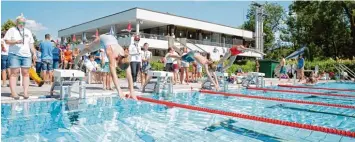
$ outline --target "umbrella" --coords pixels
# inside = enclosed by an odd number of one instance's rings
[[[286,57],[286,59],[293,59],[298,57],[296,56],[300,56],[298,55],[303,54],[306,48],[306,46],[303,47],[296,51]]]

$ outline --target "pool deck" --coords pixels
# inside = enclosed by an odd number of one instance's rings
[[[49,95],[50,85],[46,84],[39,88],[36,84],[30,83],[29,89],[29,93],[30,97],[28,100],[30,101],[34,101],[38,99],[43,99],[46,97],[45,96]],[[117,94],[116,91],[104,90],[102,88],[102,84],[86,84],[86,93],[87,97],[99,96],[108,95],[113,95]],[[189,83],[189,85],[185,85],[177,84],[173,86],[174,88],[174,92],[195,91],[201,90],[200,89],[201,83]],[[4,103],[9,101],[11,102],[15,101],[14,99],[10,97],[10,92],[11,92],[9,87],[1,87],[1,102]],[[265,85],[267,86],[281,84],[292,84],[293,80],[289,81],[288,83],[286,79],[282,79],[280,82],[277,78],[265,78]],[[119,82],[123,91],[128,93],[127,85],[128,86],[126,79],[119,79]],[[22,96],[23,94],[23,89],[20,85],[16,87],[17,92],[20,96],[20,100],[15,100],[18,101],[24,100]],[[233,89],[241,88],[241,84],[230,84],[228,88]],[[142,95],[142,93],[140,89],[136,89],[136,95]],[[78,90],[73,88],[73,92],[78,92]],[[54,99],[52,98],[45,98],[48,99]],[[297,82],[296,80],[296,84],[300,84]],[[325,81],[320,81],[323,82]],[[333,81],[328,81],[331,82]]]

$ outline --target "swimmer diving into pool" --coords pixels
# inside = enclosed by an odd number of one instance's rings
[[[83,48],[81,50],[74,62],[75,68],[76,69],[78,68],[79,58],[80,60],[83,55],[99,50],[101,48],[103,48],[109,60],[109,66],[113,82],[119,95],[122,99],[125,99],[125,95],[122,91],[120,87],[118,82],[118,78],[116,72],[116,66],[123,70],[126,70],[126,76],[128,81],[128,85],[130,92],[129,97],[131,97],[136,100],[137,100],[137,98],[134,92],[132,74],[131,76],[130,62],[128,58],[128,53],[125,53],[124,49],[118,44],[117,39],[113,36],[108,34],[104,34],[97,37],[96,38],[93,42],[87,45]]]
[[[217,71],[224,72],[233,64],[236,59],[237,55],[238,55],[244,52],[249,51],[255,52],[263,55],[267,55],[263,53],[255,50],[254,49],[246,48],[248,45],[248,43],[246,42],[244,42],[243,45],[235,45],[230,48],[225,54],[222,59],[217,63],[219,64],[223,64],[229,57],[229,63],[222,68],[222,70],[219,70]]]
[[[172,55],[174,54],[169,55],[169,57],[178,59],[182,59],[181,60],[189,63],[195,61],[204,67],[206,71],[206,73],[210,82],[214,84],[212,85],[215,85],[215,89],[218,91],[219,90],[219,86],[218,82],[217,77],[214,71],[216,70],[216,64],[209,60],[204,57],[200,54],[195,51],[189,51],[188,53],[182,56],[178,56],[183,54],[179,53],[179,55]],[[175,51],[179,52],[180,50],[180,49],[174,46],[172,47],[168,47],[170,48],[174,48]],[[211,74],[210,72],[212,72],[212,76]],[[212,77],[213,75],[213,79]]]

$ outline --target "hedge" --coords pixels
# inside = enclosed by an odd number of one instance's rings
[[[318,65],[319,69],[319,71],[332,72],[337,72],[336,68],[333,66],[337,63],[341,63],[348,67],[353,71],[355,71],[355,57],[353,60],[349,59],[339,59],[335,60],[331,58],[330,58],[326,60],[316,60],[311,62],[306,60],[305,61],[305,69],[308,70],[314,70],[316,65]],[[296,63],[296,61],[289,61],[292,63]]]

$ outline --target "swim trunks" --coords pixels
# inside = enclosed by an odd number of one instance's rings
[[[194,51],[191,51],[181,57],[181,60],[189,63],[194,61],[194,57],[193,57],[195,53]]]
[[[286,74],[286,67],[282,66],[281,66],[280,70],[280,74]]]

